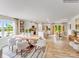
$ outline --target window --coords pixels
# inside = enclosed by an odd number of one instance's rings
[[[13,34],[15,34],[15,21],[9,20],[0,20],[0,38],[5,37],[7,37]]]
[[[58,33],[62,31],[61,29],[61,25],[57,24],[55,26],[55,32],[59,32]]]
[[[0,19],[0,39],[2,36],[2,21]]]

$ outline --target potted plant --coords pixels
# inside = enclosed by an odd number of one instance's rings
[[[28,29],[26,29],[25,32],[26,36],[28,33]]]
[[[28,33],[28,29],[26,29],[25,32]]]
[[[0,27],[0,31],[1,33],[1,29]]]
[[[0,33],[2,31],[0,27]],[[1,35],[0,37],[1,39]]]
[[[31,33],[32,29],[29,29],[29,33]]]

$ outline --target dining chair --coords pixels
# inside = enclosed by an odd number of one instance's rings
[[[23,50],[27,48],[29,45],[27,41],[25,40],[21,40],[23,41],[16,41],[16,54],[19,50],[21,54],[22,57],[22,54]]]
[[[8,38],[8,42],[9,50],[11,48],[13,52],[13,48],[15,44],[16,46],[16,41],[14,37],[13,37],[9,39]]]
[[[36,49],[41,49],[45,47],[46,45],[46,40],[44,38],[40,37],[37,42],[36,45]]]
[[[44,36],[44,32],[43,31],[39,31],[38,34],[38,36],[43,38]]]

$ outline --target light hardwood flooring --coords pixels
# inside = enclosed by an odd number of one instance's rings
[[[75,58],[79,57],[79,53],[73,49],[73,48],[68,45],[68,42],[66,38],[64,39],[59,41],[58,43],[54,43],[53,40],[54,39],[47,39],[46,42],[47,40],[46,49],[47,47],[46,52],[44,57],[47,58],[71,58],[75,57]]]

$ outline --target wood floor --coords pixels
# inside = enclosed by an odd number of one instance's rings
[[[44,58],[75,58],[73,57],[78,58],[79,58],[79,52],[76,52],[73,48],[68,45],[68,41],[69,42],[66,38],[62,40],[53,41],[55,40],[52,38],[50,38],[46,40],[47,44],[46,42],[46,50],[44,54]],[[21,57],[17,55],[15,58]],[[32,57],[36,57],[37,54],[34,54],[36,55]],[[7,49],[4,48],[6,52]],[[41,53],[40,55],[42,55]],[[25,58],[27,58],[26,56]],[[32,55],[32,54],[31,53],[31,55]],[[29,54],[29,56],[30,56],[30,55]]]
[[[73,48],[68,45],[68,43],[67,39],[62,40],[57,43],[55,43],[54,44],[53,39],[47,39],[47,43],[46,48],[47,48],[45,54],[45,58],[75,58],[73,57],[78,58],[79,56],[79,52],[76,52]]]

